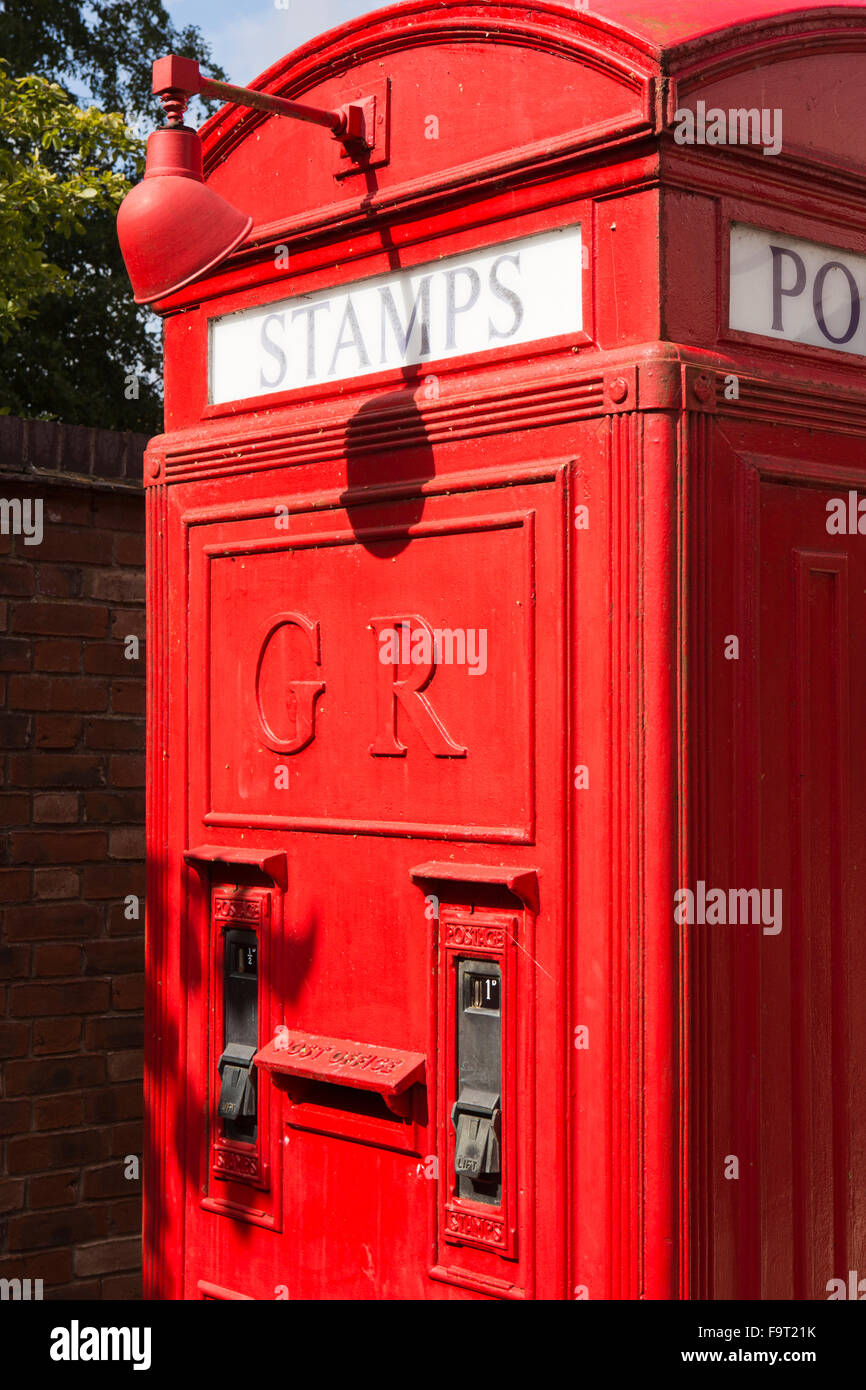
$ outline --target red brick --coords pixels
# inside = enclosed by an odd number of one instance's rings
[[[143,1076],[143,1053],[139,1048],[133,1051],[113,1053],[109,1054],[107,1059],[108,1067],[108,1079],[115,1082],[122,1081],[141,1080]]]
[[[143,677],[135,680],[118,681],[111,683],[110,694],[112,712],[116,714],[144,715],[146,708],[146,691]]]
[[[6,1060],[23,1056],[28,1052],[30,1029],[28,1023],[8,1022],[0,1019],[0,1060]]]
[[[26,946],[11,946],[4,944],[0,944],[0,980],[7,980],[28,978],[30,972],[30,948]]]
[[[35,590],[35,583],[33,565],[22,562],[10,561],[0,562],[0,590],[7,596],[23,596],[32,595]],[[43,549],[40,545],[40,556]]]
[[[33,1021],[33,1056],[61,1053],[69,1053],[81,1045],[82,1019],[72,1017],[44,1018]]]
[[[84,802],[87,822],[107,823],[116,822],[143,822],[145,807],[144,793],[137,791],[94,791],[85,793]]]
[[[109,1235],[125,1235],[134,1234],[140,1240],[142,1203],[140,1194],[132,1197],[125,1201],[116,1200],[107,1205],[107,1227]]]
[[[6,631],[8,626],[8,602],[5,600],[0,600],[0,631]]]
[[[88,748],[104,750],[143,750],[145,742],[145,729],[142,721],[116,718],[89,720],[85,735],[85,743]]]
[[[98,1242],[79,1247],[74,1253],[74,1268],[77,1276],[95,1275],[123,1270],[133,1269],[139,1264],[141,1257],[141,1245],[138,1239],[133,1238]]]
[[[33,1017],[50,1014],[81,1014],[101,1012],[108,1007],[109,991],[108,982],[92,980],[59,985],[49,984],[16,985],[10,990],[9,1003],[9,1017]],[[134,1007],[130,1004],[125,1007]]]
[[[44,1285],[43,1297],[48,1300],[57,1284],[68,1281],[71,1276],[71,1251],[63,1249],[43,1250],[37,1253],[11,1256],[8,1261],[0,1261],[0,1273],[3,1277],[42,1278]],[[18,1266],[12,1273],[13,1262]]]
[[[9,1062],[6,1068],[7,1096],[31,1096],[48,1094],[58,1091],[98,1085],[103,1081],[105,1073],[105,1058],[101,1056],[87,1056],[78,1055],[44,1060],[25,1060]]]
[[[0,671],[11,672],[22,672],[30,670],[31,662],[31,645],[28,639],[1,638],[0,643]]]
[[[138,908],[139,916],[130,918],[126,915],[130,909],[127,905],[125,898],[121,901],[110,904],[108,908],[107,921],[107,932],[110,937],[124,937],[135,936],[141,941],[144,931],[145,904],[142,896],[133,894],[129,897],[138,897]]]
[[[112,442],[109,446],[109,451],[121,448],[121,442],[124,436],[115,432],[82,425],[63,424],[59,427],[60,435],[58,443],[59,455],[59,468],[61,472],[79,476],[96,471],[95,460],[100,450],[99,441],[105,438]]]
[[[0,869],[0,901],[4,902],[27,901],[31,896],[31,876],[29,871],[25,869]]]
[[[11,714],[3,712],[0,715],[0,748],[26,748],[30,741],[30,721],[27,715],[21,714]],[[29,679],[29,677],[15,677],[16,680]]]
[[[84,899],[114,899],[123,898],[130,894],[144,895],[145,883],[144,866],[132,862],[84,867],[82,892]]]
[[[120,676],[125,676],[136,673],[135,659],[127,658],[123,641],[117,641],[112,643],[90,643],[85,647],[84,658],[84,668],[87,673]]]
[[[125,1164],[120,1158],[106,1165],[85,1170],[83,1177],[83,1201],[96,1201],[108,1198],[128,1197],[140,1184],[127,1179],[124,1174]]]
[[[78,820],[80,811],[79,798],[76,793],[51,793],[35,794],[33,800],[33,823],[66,824],[74,823]]]
[[[83,722],[81,718],[74,715],[44,714],[36,716],[34,732],[34,747],[39,748],[62,749],[72,749],[79,743],[83,730]]]
[[[44,1247],[69,1246],[102,1233],[107,1227],[107,1214],[105,1209],[99,1206],[71,1209],[61,1212],[43,1213],[10,1217],[7,1226],[7,1247],[11,1253],[19,1251],[32,1251]],[[116,1264],[111,1268],[120,1269],[124,1265]],[[80,1251],[75,1251],[74,1260]]]
[[[104,681],[76,676],[62,676],[43,674],[14,675],[10,678],[8,699],[11,709],[42,711],[68,711],[101,712],[108,707],[108,686]]]
[[[16,466],[24,460],[26,452],[26,433],[27,425],[23,418],[4,414],[0,419],[0,454],[8,466]],[[21,494],[22,488],[12,485],[16,495]]]
[[[110,758],[109,775],[110,784],[114,787],[142,787],[145,783],[145,760],[143,756],[118,754]]]
[[[122,940],[91,942],[86,949],[86,971],[87,975],[142,972],[144,967],[144,951],[141,936]]]
[[[83,579],[84,594],[94,599],[112,603],[124,603],[143,604],[145,597],[144,571],[104,569],[85,572]]]
[[[6,1150],[8,1171],[13,1177],[26,1173],[46,1173],[61,1168],[71,1168],[79,1163],[99,1163],[106,1155],[107,1141],[106,1130],[82,1129],[78,1130],[61,1130],[56,1134],[25,1134],[8,1140]]]
[[[30,804],[28,796],[22,793],[0,794],[0,826],[22,825],[30,820]],[[137,817],[127,817],[132,820]]]
[[[64,788],[98,787],[104,784],[103,760],[96,755],[58,754],[50,756],[40,752],[32,755],[12,755],[9,760],[10,768],[10,783],[13,787]]]
[[[23,1180],[0,1181],[0,1215],[22,1209],[24,1205],[25,1193],[25,1184]]]
[[[72,1205],[78,1203],[79,1172],[75,1170],[31,1178],[29,1182],[28,1197],[28,1205],[32,1208],[54,1208]]]
[[[59,471],[62,451],[61,434],[62,426],[54,421],[32,420],[22,424],[22,435],[17,451],[23,463],[24,457],[24,431],[26,431],[27,451],[27,461],[31,468]],[[46,510],[51,520],[50,500]]]
[[[30,1100],[7,1100],[0,1102],[0,1135],[19,1134],[30,1129]]]
[[[116,1275],[102,1279],[100,1296],[102,1300],[107,1301],[127,1302],[140,1301],[142,1297],[142,1277],[140,1273]]]
[[[90,473],[93,459],[96,430],[90,426],[64,424],[57,426],[57,456],[59,469],[78,475]]]
[[[78,490],[74,492],[70,490],[61,496],[53,495],[46,509],[48,518],[54,526],[62,525],[75,527],[91,525],[95,518],[95,507],[100,494],[87,491]]]
[[[47,528],[39,553],[39,561],[56,562],[73,565],[84,564],[106,564],[111,562],[114,539],[112,535],[92,527],[80,530],[62,527]]]
[[[80,974],[81,962],[81,947],[77,945],[52,945],[36,946],[34,953],[33,974],[39,978],[61,977]]]
[[[146,558],[145,538],[143,534],[117,535],[115,539],[115,563],[121,565],[144,566]]]
[[[111,858],[124,859],[143,859],[145,852],[145,833],[144,826],[132,826],[113,829],[109,832],[109,854]]]
[[[39,565],[37,569],[37,581],[39,594],[47,597],[64,598],[78,598],[81,593],[81,575],[77,569],[60,565],[53,564],[49,565]]]
[[[85,1047],[94,1052],[141,1048],[144,1038],[144,1022],[141,1016],[126,1016],[118,1018],[91,1018],[86,1021],[85,1030]]]
[[[35,869],[34,874],[34,898],[53,901],[78,898],[80,890],[80,875],[72,869],[64,868],[60,869]]]
[[[92,471],[94,475],[103,478],[119,478],[123,476],[129,445],[129,437],[126,433],[104,430],[94,431],[94,445]]]
[[[142,527],[143,500],[140,493],[127,496],[103,493],[99,496],[96,519],[99,525],[108,531],[130,531],[141,533]]]
[[[104,860],[107,849],[107,837],[104,831],[93,829],[76,829],[53,829],[26,831],[16,830],[9,832],[8,838],[10,862],[15,863],[40,864],[73,864],[91,861]]]
[[[141,973],[135,975],[115,976],[112,981],[112,1008],[119,1011],[144,1009],[144,977]],[[16,991],[26,987],[18,985]]]
[[[33,1109],[33,1129],[37,1131],[67,1129],[84,1123],[84,1096],[80,1093],[48,1097],[35,1101]]]
[[[10,631],[18,633],[30,633],[39,635],[76,636],[96,638],[103,637],[107,631],[109,612],[108,608],[97,604],[32,601],[28,603],[16,603],[12,605],[10,617]]]
[[[54,1285],[44,1290],[44,1301],[73,1302],[85,1303],[89,1301],[102,1301],[102,1281],[95,1278],[88,1281],[83,1280],[58,1286]]]
[[[112,638],[123,640],[129,635],[138,636],[142,649],[146,635],[146,610],[142,607],[137,609],[120,609],[112,610],[110,621],[110,633]]]
[[[43,672],[80,672],[82,644],[79,640],[58,638],[35,641],[33,645],[33,670]]]
[[[72,1252],[67,1248],[60,1248],[41,1252],[33,1256],[24,1255],[25,1268],[34,1270],[32,1277],[42,1277],[45,1285],[44,1294],[45,1299],[50,1298],[53,1290],[72,1278]]]
[[[102,915],[98,907],[93,903],[56,904],[49,908],[44,904],[9,907],[5,913],[5,935],[10,941],[49,940],[72,938],[78,939],[99,936],[102,926]]]
[[[108,1151],[110,1155],[125,1158],[131,1155],[141,1156],[143,1144],[143,1125],[141,1121],[135,1121],[112,1126],[109,1132]]]

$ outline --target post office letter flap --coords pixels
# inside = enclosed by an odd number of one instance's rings
[[[453,1108],[452,1119],[456,1131],[455,1170],[458,1174],[466,1174],[474,1178],[496,1178],[500,1171],[500,1147],[499,1142],[500,1094],[471,1088],[464,1088]]]
[[[218,1063],[218,1068],[222,1083],[218,1112],[221,1117],[229,1119],[255,1115],[255,1093],[251,1068],[256,1047],[230,1042],[223,1052]]]

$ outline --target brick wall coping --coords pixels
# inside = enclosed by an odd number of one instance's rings
[[[137,492],[142,486],[143,456],[149,437],[143,433],[112,430],[4,415],[0,415],[0,477],[65,485]]]

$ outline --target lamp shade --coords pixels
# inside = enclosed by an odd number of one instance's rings
[[[179,289],[218,264],[247,236],[253,221],[203,183],[201,143],[197,131],[183,126],[155,130],[148,139],[145,174],[142,181],[129,192],[118,210],[117,229],[121,250],[137,303],[149,303]]]

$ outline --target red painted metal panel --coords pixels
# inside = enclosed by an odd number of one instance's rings
[[[865,674],[860,633],[866,574],[859,535],[828,532],[829,509],[858,474],[861,444],[829,433],[805,445],[797,427],[725,421],[724,434],[703,441],[716,477],[708,485],[714,513],[738,535],[740,573],[733,593],[714,559],[724,541],[722,529],[709,541],[709,604],[704,776],[714,775],[698,857],[706,884],[763,889],[761,922],[702,928],[695,1014],[697,1075],[713,1076],[713,1089],[697,1103],[696,1179],[704,1194],[695,1232],[698,1288],[709,1297],[826,1299],[832,1279],[846,1280],[863,1236],[864,1116],[856,1086],[866,1040],[855,1002],[866,980],[866,964],[857,923],[862,874],[854,847],[864,832],[864,806],[857,792],[866,768],[852,719]],[[740,635],[741,659],[722,668],[725,635]]]
[[[610,2],[599,15],[548,5],[417,2],[354,22],[275,65],[257,86],[331,108],[390,81],[388,157],[352,175],[321,131],[227,108],[203,133],[210,185],[255,218],[251,238],[214,273],[165,302],[167,430],[148,452],[150,595],[147,1278],[151,1297],[352,1299],[814,1297],[855,1259],[864,1235],[864,1114],[853,1080],[866,1055],[866,960],[857,921],[866,778],[852,710],[865,676],[856,638],[866,577],[856,535],[829,538],[823,511],[833,489],[860,487],[866,414],[860,357],[728,328],[728,240],[732,221],[863,253],[866,201],[823,79],[837,57],[854,72],[866,25],[856,9],[677,5],[662,19]],[[208,344],[212,318],[439,262],[581,224],[583,327],[567,333],[220,404],[209,403]],[[460,1195],[455,1168],[459,962],[474,959],[501,971],[502,1193],[486,1205]],[[260,1125],[253,1141],[231,1136],[218,1116],[228,930],[256,932]],[[680,147],[664,129],[678,100],[746,101],[746,73],[791,114],[792,149],[779,155]],[[676,893],[702,884],[782,890],[783,932],[678,924]],[[358,1071],[287,1073],[274,1035],[416,1059],[401,1098],[357,1085]],[[476,658],[447,659],[457,631]]]

